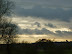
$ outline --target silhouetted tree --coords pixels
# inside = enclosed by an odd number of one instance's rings
[[[0,0],[0,34],[2,34],[1,38],[0,39],[2,39],[6,41],[8,54],[10,54],[9,49],[9,45],[7,45],[11,42],[10,41],[12,38],[9,37],[13,35],[13,32],[14,34],[17,27],[16,25],[11,23],[10,21],[10,23],[6,21],[8,20],[3,17],[8,16],[9,16],[11,12],[14,7],[14,3],[12,1],[8,0]]]
[[[14,24],[7,20],[9,19],[3,17],[10,15],[12,11],[12,9],[13,9],[15,5],[13,4],[15,3],[9,0],[0,0],[0,34],[2,34],[2,37],[0,38],[6,38],[6,34],[10,39],[10,35],[12,38],[12,35],[14,35],[16,31],[17,25]]]
[[[54,42],[52,40],[48,39],[38,39],[40,40],[36,41],[36,43],[41,42]]]
[[[65,41],[68,42],[68,40]]]
[[[37,42],[36,40],[37,46],[41,51],[41,49],[44,50],[45,53],[52,51],[54,47],[54,42],[52,40],[48,39],[39,39]]]
[[[8,40],[5,40],[8,45],[11,41],[9,41],[9,39],[14,38],[15,34],[16,36],[17,28],[18,28],[17,25],[16,25],[12,23],[3,23],[5,24],[1,24],[0,27],[1,28],[0,33],[2,34],[2,38],[6,39]]]
[[[8,54],[11,54],[8,52],[10,52],[9,48],[9,44],[13,42],[14,36],[16,35],[18,28],[18,26],[17,25],[7,21],[6,19],[4,22],[0,23],[0,34],[2,35],[0,39],[2,39],[7,45]]]

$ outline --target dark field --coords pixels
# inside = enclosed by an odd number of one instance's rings
[[[8,45],[10,54],[72,54],[72,42],[37,42],[39,43],[34,43],[28,44],[30,43],[17,44],[1,44],[0,47],[0,54],[8,54],[7,47]]]

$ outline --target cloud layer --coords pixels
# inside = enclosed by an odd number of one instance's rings
[[[38,35],[47,35],[53,37],[53,38],[56,37],[61,38],[59,37],[66,38],[70,38],[71,40],[72,30],[72,0],[11,0],[16,2],[16,7],[14,11],[16,16],[18,17],[13,16],[12,21],[17,23],[20,28],[19,29],[19,34],[31,35],[35,35],[33,34]]]
[[[16,2],[16,8],[14,12],[17,14],[15,15],[22,16],[29,16],[42,17],[45,19],[51,19],[52,20],[56,19],[69,22],[72,17],[72,0],[11,0]]]
[[[42,17],[45,19],[49,19],[52,20],[56,19],[64,21],[69,21],[72,17],[72,9],[67,10],[62,8],[55,8],[57,9],[49,8],[43,8],[40,6],[36,6],[31,9],[26,9],[19,7],[17,7],[15,11],[16,15],[21,16],[29,16]]]

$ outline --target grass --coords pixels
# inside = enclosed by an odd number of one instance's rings
[[[65,50],[65,54],[72,54],[72,50]]]
[[[64,53],[62,54],[72,54],[72,50],[68,50],[64,51]],[[37,54],[49,54],[51,53],[40,52]]]
[[[13,54],[27,54],[22,51],[16,51],[14,50],[10,53]],[[63,54],[72,54],[72,50],[65,50]],[[49,54],[51,53],[46,53],[43,51],[41,51],[36,54]],[[5,51],[0,50],[0,54],[7,54],[7,52]]]

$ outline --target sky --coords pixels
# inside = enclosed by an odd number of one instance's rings
[[[37,40],[42,38],[51,39],[55,39],[55,41],[61,41],[70,40],[71,42],[72,38],[72,0],[11,0],[14,1],[16,6],[14,10],[13,9],[14,13],[14,15],[10,18],[12,18],[12,22],[16,23],[19,27],[19,31],[17,32],[20,34],[18,34],[20,38],[19,41],[24,41],[22,40],[32,42],[38,41]]]

